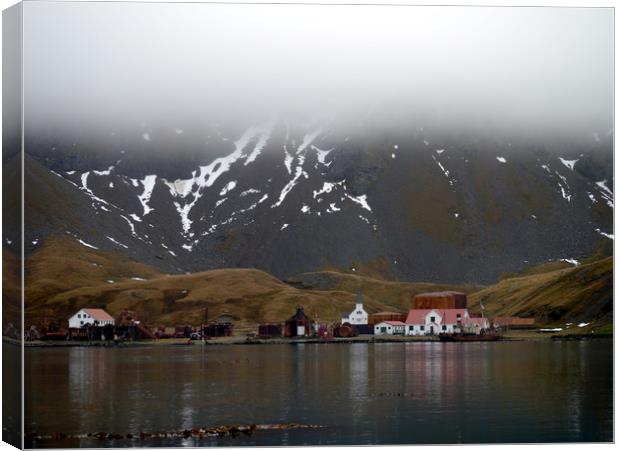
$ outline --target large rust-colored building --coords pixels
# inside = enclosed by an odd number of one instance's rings
[[[465,293],[454,291],[444,291],[440,292],[422,293],[414,296],[411,303],[411,309],[467,309],[467,296]]]
[[[376,324],[387,321],[399,321],[404,322],[407,316],[407,313],[395,312],[377,312],[379,313],[370,314],[368,320],[368,324],[373,326]]]

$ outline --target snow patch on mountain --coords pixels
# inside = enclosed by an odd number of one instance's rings
[[[569,202],[571,201],[570,187],[569,186],[567,180],[563,175],[559,174],[559,172],[555,171],[555,174],[560,178],[561,182],[557,182],[560,189],[563,198]]]
[[[330,202],[329,207],[326,211],[329,213],[341,211],[341,208],[338,208],[335,203],[331,203]]]
[[[107,239],[116,244],[126,249],[128,249],[128,246],[119,242],[115,239],[113,237],[107,236],[106,237]]]
[[[135,226],[131,220],[125,216],[121,214],[122,215],[118,215],[125,220],[128,224],[129,225],[132,236],[139,238],[139,237],[135,230]]]
[[[595,183],[597,184],[596,185],[599,189],[600,194],[601,194],[610,208],[614,208],[614,196],[612,191],[606,185],[607,181],[606,179]]]
[[[249,189],[244,191],[240,193],[240,197],[244,197],[248,195],[249,194],[260,193],[261,191],[257,189],[251,188]]]
[[[86,192],[88,196],[95,201],[108,205],[110,204],[105,200],[97,196],[88,188],[88,183],[87,185],[89,174],[90,174],[89,170],[81,175],[81,180],[82,186],[79,188],[83,191]],[[61,177],[60,175],[55,173]]]
[[[195,171],[192,171],[192,179],[182,180],[176,180],[173,182],[169,182],[163,178],[164,183],[168,186],[170,192],[173,197],[178,197],[185,198],[192,190],[194,183]]]
[[[573,170],[575,165],[579,160],[580,159],[571,160],[567,160],[561,157],[559,157],[559,159],[565,167],[566,166],[568,169]]]
[[[96,170],[93,170],[93,173],[100,176],[109,175],[111,174],[112,170],[114,170],[115,167],[113,166],[109,166],[107,170],[100,171]]]
[[[251,163],[255,161],[262,151],[266,145],[271,135],[272,128],[273,126],[271,124],[265,128],[261,133],[260,137],[257,142],[254,148],[250,154],[247,158],[244,164],[246,166]]]
[[[331,183],[333,182],[325,182],[323,183],[323,187],[319,190],[313,190],[313,198],[315,199],[319,196],[324,193],[329,193],[333,190],[338,186],[344,186],[345,180],[340,180],[342,181]]]
[[[433,160],[435,161],[448,180],[450,185],[452,186],[457,181],[450,178],[450,171],[445,168],[435,155],[432,155]]]
[[[504,157],[497,156],[496,158],[498,162],[503,163],[501,164],[506,164],[507,162],[506,158]]]
[[[83,245],[90,248],[98,250],[99,248],[87,243],[84,241],[80,239],[77,239],[78,242]],[[33,244],[36,244],[36,242],[33,242]]]
[[[313,145],[310,147],[317,152],[317,157],[318,163],[319,163],[327,167],[331,166],[331,160],[328,164],[326,161],[327,156],[334,150],[333,148],[328,150],[323,150]]]
[[[305,134],[303,139],[302,142],[298,148],[295,154],[299,154],[305,151],[323,131],[323,130],[324,129],[320,128],[310,133]]]
[[[138,198],[143,207],[144,212],[143,217],[150,213],[153,209],[148,204],[150,200],[156,181],[157,177],[156,175],[147,175],[141,182],[144,188],[144,190],[142,194],[138,196]]]
[[[600,234],[600,235],[612,240],[614,240],[614,235],[612,234],[608,234],[604,232],[602,232],[598,227],[595,231]]]
[[[371,212],[372,212],[372,210],[367,201],[367,195],[365,194],[358,196],[353,196],[345,192],[345,196],[354,202],[358,204],[363,208]]]
[[[220,196],[224,196],[225,195],[229,192],[233,190],[236,186],[237,185],[237,181],[229,181],[222,189],[219,194]]]

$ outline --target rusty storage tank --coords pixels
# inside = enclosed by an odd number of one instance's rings
[[[406,313],[396,312],[379,312],[369,315],[368,324],[373,326],[381,322],[388,321],[398,321],[405,322],[407,315]]]
[[[467,296],[465,293],[454,291],[443,291],[441,292],[422,293],[414,296],[411,303],[411,309],[467,309]]]
[[[354,326],[348,323],[345,323],[340,325],[336,325],[334,332],[334,336],[346,338],[349,337],[354,337],[358,335],[357,331]]]

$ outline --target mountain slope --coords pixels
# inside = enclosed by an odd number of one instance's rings
[[[485,315],[490,317],[512,315],[527,317],[535,317],[541,324],[573,322],[574,323],[595,321],[609,324],[613,319],[613,256],[598,261],[571,268],[557,270],[519,277],[508,278],[477,292],[470,296],[470,305],[473,311],[480,312],[479,303],[483,302]]]
[[[393,279],[457,283],[491,283],[503,272],[519,270],[524,265],[564,258],[582,260],[603,240],[611,240],[613,210],[611,132],[568,142],[557,139],[496,138],[463,136],[416,127],[398,129],[291,124],[281,121],[241,130],[208,127],[196,130],[168,129],[146,125],[95,139],[86,133],[81,137],[28,136],[26,150],[26,251],[31,253],[46,236],[68,233],[98,248],[118,250],[135,259],[171,273],[195,272],[226,267],[255,267],[282,278],[331,266],[354,273],[355,268],[380,260],[386,263],[383,273]]]

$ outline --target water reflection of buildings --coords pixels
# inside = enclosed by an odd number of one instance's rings
[[[68,373],[67,396],[67,404],[72,412],[85,412],[104,411],[103,407],[110,398],[110,391],[114,391],[115,381],[108,372],[109,368],[104,349],[78,347],[69,349],[67,357]],[[94,425],[91,420],[92,416],[78,415],[74,417],[78,422],[77,428],[79,432],[96,430],[99,425]]]
[[[407,397],[424,402],[430,407],[444,408],[451,405],[457,405],[464,401],[470,390],[470,383],[479,383],[481,376],[487,371],[486,364],[486,359],[479,359],[469,353],[466,347],[458,343],[440,343],[429,342],[425,343],[414,343],[406,345],[405,367],[406,377],[405,385]]]
[[[353,421],[360,417],[364,416],[368,407],[369,381],[369,346],[366,344],[351,344],[349,351],[349,359],[348,363],[349,371],[349,399],[353,417]]]

